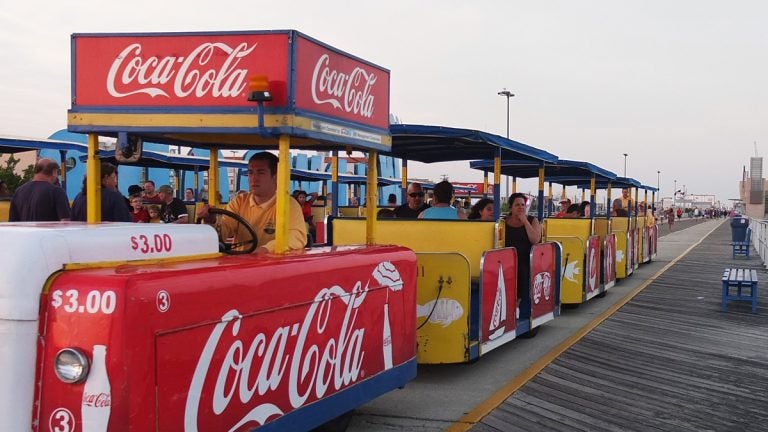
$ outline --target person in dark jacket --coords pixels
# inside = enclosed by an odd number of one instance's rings
[[[117,169],[114,165],[107,163],[101,163],[101,220],[104,222],[132,222],[127,199],[117,190],[117,182],[118,176]],[[84,177],[82,190],[76,197],[72,206],[72,220],[79,221],[87,221],[87,177]]]

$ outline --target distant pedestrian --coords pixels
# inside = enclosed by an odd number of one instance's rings
[[[674,223],[675,217],[675,212],[674,207],[670,207],[667,212],[668,226],[668,231],[671,231]]]
[[[17,188],[11,200],[9,212],[9,222],[48,221],[70,221],[70,211],[69,202],[65,192],[61,187],[55,186],[60,170],[59,164],[50,159],[42,158],[35,165],[33,179]]]

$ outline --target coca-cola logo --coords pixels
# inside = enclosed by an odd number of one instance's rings
[[[262,425],[274,417],[283,415],[285,411],[303,406],[309,398],[322,398],[356,382],[360,376],[365,353],[362,349],[365,329],[357,324],[358,313],[367,295],[370,281],[363,287],[359,280],[349,293],[337,285],[320,289],[301,322],[289,323],[266,332],[260,332],[254,335],[240,335],[242,316],[236,308],[224,314],[207,340],[192,377],[185,408],[185,430],[191,432],[198,431],[198,414],[202,403],[211,403],[210,410],[217,416],[224,415],[232,406],[252,407],[241,419],[230,426],[222,426],[222,430],[234,430],[251,422]],[[394,266],[388,262],[377,265],[371,275],[390,291],[402,289],[402,279]],[[290,407],[280,407],[272,403],[279,394],[287,394]],[[217,371],[211,371],[214,358],[220,359],[225,352]],[[221,343],[226,331],[235,339],[230,343]],[[337,328],[339,333],[327,334],[329,327]],[[211,395],[209,402],[203,400],[203,395]],[[209,376],[215,377],[215,384],[209,383]],[[390,338],[384,344],[392,343]]]
[[[108,93],[113,97],[120,98],[138,94],[146,94],[152,97],[158,96],[171,97],[171,93],[180,99],[190,95],[199,98],[207,95],[218,98],[239,97],[246,88],[248,69],[238,68],[242,59],[248,55],[256,48],[257,44],[249,45],[244,42],[232,47],[225,43],[204,43],[191,50],[188,55],[177,55],[161,57],[151,56],[146,58],[142,57],[142,44],[133,43],[121,51],[109,68],[106,85]],[[220,51],[226,55],[225,61],[218,61]]]
[[[329,54],[324,54],[318,60],[313,71],[311,86],[311,93],[313,101],[317,104],[329,104],[335,108],[367,118],[372,117],[374,110],[374,97],[372,93],[372,89],[377,80],[377,76],[358,66],[348,73],[333,69],[329,66],[330,58]]]
[[[552,289],[551,286],[551,276],[549,272],[541,272],[536,275],[534,279],[533,290],[534,304],[539,304],[543,295],[545,301],[549,301],[550,299]]]
[[[111,399],[110,394],[101,392],[102,393],[87,393],[87,392],[83,394],[82,406],[84,406],[100,408],[105,407],[111,407]]]
[[[589,255],[589,290],[592,291],[596,289],[597,269],[598,264],[597,261],[597,254],[595,248],[590,248]]]

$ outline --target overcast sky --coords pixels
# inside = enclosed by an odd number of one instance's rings
[[[487,1],[293,1],[289,2],[164,0],[160,1],[34,1],[0,0],[0,113],[0,134],[43,137],[65,127],[70,94],[70,34],[77,32],[126,32],[294,29],[391,70],[391,110],[405,123],[434,124],[481,130],[506,135],[506,99],[496,94],[505,87],[516,94],[510,101],[510,137],[568,159],[586,160],[620,175],[624,173],[624,153],[628,153],[626,175],[655,186],[660,171],[662,195],[669,196],[675,180],[691,194],[715,194],[721,201],[738,196],[737,184],[756,147],[759,156],[768,156],[768,24],[768,2],[762,1]],[[481,181],[481,176],[461,166],[419,167],[413,174],[434,179],[445,173],[453,181]]]

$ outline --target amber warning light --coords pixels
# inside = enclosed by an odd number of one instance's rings
[[[267,76],[263,75],[254,75],[249,78],[249,85],[250,93],[248,99],[249,101],[262,102],[270,101],[273,99],[271,94],[269,90],[269,85],[268,81]]]

